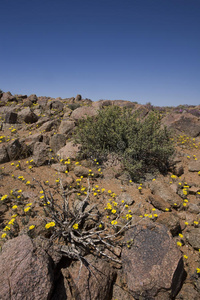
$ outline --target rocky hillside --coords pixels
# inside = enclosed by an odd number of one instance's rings
[[[127,300],[163,300],[167,299],[188,300],[198,300],[200,296],[200,175],[200,106],[155,107],[150,104],[142,105],[133,102],[120,100],[102,100],[95,102],[89,99],[82,99],[81,95],[65,99],[22,95],[13,95],[9,92],[0,94],[0,249],[0,299],[40,299],[62,300],[66,299]],[[139,182],[134,182],[125,168],[119,156],[110,152],[104,161],[100,161],[94,156],[81,158],[81,144],[74,144],[74,136],[79,122],[88,116],[96,118],[99,112],[111,106],[127,107],[133,114],[137,111],[139,119],[144,120],[152,111],[158,113],[163,129],[165,125],[173,133],[174,155],[170,158],[168,172],[164,174],[148,172]]]

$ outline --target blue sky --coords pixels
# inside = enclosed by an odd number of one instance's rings
[[[150,102],[154,105],[165,106],[176,106],[180,104],[200,104],[200,0],[69,0],[0,0],[0,36],[1,40],[0,51],[0,89],[16,94],[30,94],[34,93],[40,96],[62,97],[63,98],[75,96],[79,93],[85,98],[89,98],[95,101],[102,99],[121,99],[133,101],[143,104]]]

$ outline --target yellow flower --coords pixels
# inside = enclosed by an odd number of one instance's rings
[[[40,196],[40,199],[43,199],[44,197],[44,195]]]
[[[29,225],[29,230],[31,230],[35,228],[35,225],[31,225],[30,227]]]
[[[7,235],[8,234],[4,233],[1,235],[1,238],[5,238]]]
[[[111,212],[114,214],[116,213],[116,210],[114,209],[113,208]]]
[[[10,229],[10,228],[11,227],[7,226],[2,230],[7,231],[11,230]]]
[[[185,222],[185,225],[189,225],[189,223],[187,222]]]
[[[187,255],[183,255],[185,259],[188,259],[188,256]]]
[[[132,218],[132,215],[128,214],[126,214],[126,219],[128,220]]]
[[[17,216],[17,214],[15,214],[10,217],[12,218],[16,218]]]
[[[9,225],[13,225],[13,224],[15,220],[15,218],[12,218],[8,223]]]
[[[32,207],[26,207],[24,210],[24,212],[28,212],[31,208]]]
[[[27,181],[26,184],[29,185],[30,183],[30,181]]]
[[[45,192],[42,190],[39,192],[42,194]]]
[[[114,221],[111,221],[112,226],[113,225],[117,225],[118,222],[116,220],[112,220]]]
[[[99,228],[102,228],[102,224],[99,224]]]
[[[7,195],[3,195],[1,198],[1,201],[5,200],[8,196]]]
[[[55,226],[55,222],[50,222],[46,224],[45,227],[47,229],[51,227],[54,227]]]
[[[197,273],[200,273],[200,268],[196,268]]]
[[[182,243],[181,242],[177,242],[178,247],[179,246],[182,246]]]
[[[166,208],[165,211],[169,211],[169,208]]]
[[[183,234],[179,233],[179,237],[183,238]]]
[[[112,209],[112,205],[109,203],[107,203],[106,209],[112,210],[110,209]]]
[[[109,195],[111,193],[113,192],[110,190],[108,190]]]
[[[26,206],[31,206],[32,204],[33,203],[30,203],[26,204]]]
[[[75,223],[73,226],[73,227],[76,231],[78,228],[78,223]]]
[[[14,209],[14,210],[18,208],[17,205],[15,205],[11,208],[13,209]]]

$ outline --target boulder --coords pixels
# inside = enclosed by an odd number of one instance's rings
[[[180,222],[179,218],[177,214],[172,212],[164,212],[166,213],[162,213],[158,216],[157,221],[158,223],[162,224],[168,228],[173,236],[177,235],[181,230]]]
[[[37,103],[38,99],[38,98],[35,94],[31,94],[27,99],[31,101],[32,103],[33,105],[33,103]]]
[[[150,202],[153,206],[159,210],[166,211],[166,209],[171,210],[171,207],[169,203],[167,202],[162,198],[158,195],[149,195],[148,198],[148,202]]]
[[[50,109],[56,110],[60,112],[61,111],[63,110],[64,106],[64,105],[61,101],[55,100],[53,101],[48,103]]]
[[[176,164],[174,167],[172,173],[173,171],[173,174],[179,177],[184,174],[184,169],[182,163],[178,163],[180,164]]]
[[[17,122],[17,113],[11,112],[7,112],[9,113],[6,113],[5,119],[5,123],[14,124]]]
[[[128,205],[131,205],[135,202],[132,196],[129,194],[125,192],[123,192],[117,197],[117,201],[120,202],[123,200],[124,200],[124,203]]]
[[[27,99],[25,99],[23,103],[23,106],[26,107],[32,107],[33,104],[31,100]]]
[[[200,171],[200,160],[193,160],[195,161],[191,161],[188,166],[188,170],[191,172],[196,172]]]
[[[69,158],[74,159],[75,159],[78,154],[78,153],[80,149],[80,145],[76,145],[72,142],[67,142],[67,144],[58,151],[57,154],[60,158],[60,159],[64,159],[65,160]]]
[[[46,122],[39,128],[40,132],[48,132],[52,130],[52,129],[57,127],[58,122],[55,120],[51,120]]]
[[[52,259],[50,257],[42,248],[35,249],[31,240],[27,235],[22,235],[10,240],[6,242],[3,246],[2,251],[0,255],[0,267],[1,271],[0,282],[0,299],[7,300],[13,299],[18,300],[24,299],[37,300],[43,300],[50,299],[52,292],[54,275]]]
[[[70,134],[68,133],[72,132],[75,127],[75,123],[74,121],[66,120],[68,121],[62,120],[60,125],[58,129],[58,132],[61,134]]]
[[[112,285],[115,277],[115,272],[112,268],[107,262],[102,260],[103,259],[96,258],[92,255],[88,255],[84,257],[89,263],[87,269],[84,263],[80,272],[80,262],[75,261],[67,268],[62,270],[63,275],[66,288],[67,299],[91,300],[101,300],[110,299]],[[59,295],[59,289],[56,294],[56,291],[55,294]],[[88,267],[91,271],[89,273]],[[54,299],[60,299],[55,297]]]
[[[9,161],[9,158],[7,150],[5,145],[0,144],[0,164],[4,163]]]
[[[177,133],[181,133],[182,132],[189,136],[194,137],[195,137],[199,136],[200,132],[200,123],[198,118],[194,116],[189,113],[180,114],[176,113],[171,113],[167,115],[162,119],[162,124],[167,126],[167,127],[176,131]]]
[[[53,135],[50,140],[50,146],[54,153],[58,152],[64,145],[65,147],[66,141],[66,136],[63,134],[55,134],[57,135]]]
[[[187,283],[185,284],[184,284],[181,290],[178,295],[177,294],[176,300],[185,300],[183,299],[192,300],[199,300],[200,296],[199,298],[199,294],[198,292],[195,288],[193,284]]]
[[[56,164],[52,164],[51,167],[58,172],[62,172],[63,173],[68,169],[67,165],[62,165],[59,163],[54,163]]]
[[[3,93],[3,94],[1,98],[1,101],[6,103],[11,101],[15,101],[16,100],[15,96],[13,96],[10,92],[7,92]]]
[[[199,228],[191,228],[193,229],[188,229],[188,230],[185,234],[185,236],[190,245],[196,250],[199,250],[200,248],[200,232]]]
[[[175,244],[171,236],[165,226],[156,224],[152,222],[148,221],[137,225],[133,228],[128,230],[125,234],[125,242],[127,246],[124,246],[122,252],[122,266],[126,279],[129,291],[136,299],[144,298],[142,299],[155,299],[156,295],[161,291],[165,293],[171,292],[172,299],[179,291],[185,274],[182,256],[180,251]]]
[[[15,139],[15,140],[10,142],[7,147],[7,151],[9,158],[10,161],[15,160],[21,157],[22,157],[23,151],[22,152],[23,147],[19,140],[20,139]]]
[[[41,166],[47,163],[49,159],[48,154],[48,149],[47,145],[43,142],[36,142],[34,146],[33,155],[33,159],[36,166]]]
[[[88,177],[89,171],[89,169],[83,166],[75,166],[74,169],[74,174],[78,177],[82,176],[84,177]]]
[[[182,203],[182,201],[181,197],[172,190],[164,181],[156,180],[150,183],[150,188],[153,195],[157,195],[161,197],[164,201],[168,202],[172,207],[180,207]]]
[[[30,124],[34,123],[38,121],[38,116],[28,107],[23,109],[19,112],[18,113],[18,122],[20,123],[24,122],[28,124],[30,123]]]
[[[97,115],[97,111],[94,107],[88,106],[82,106],[84,107],[79,107],[74,110],[71,115],[71,118],[75,120],[76,121],[81,120],[79,119],[84,119],[88,117],[93,117]]]
[[[80,94],[76,94],[78,95],[75,97],[75,102],[80,101],[82,100],[82,96]]]

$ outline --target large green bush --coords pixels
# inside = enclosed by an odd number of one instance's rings
[[[137,180],[143,176],[147,172],[153,172],[157,170],[164,173],[168,167],[168,161],[174,150],[170,135],[166,128],[161,127],[160,119],[158,114],[152,112],[144,119],[140,119],[139,115],[132,113],[130,109],[122,108],[115,106],[102,109],[95,118],[89,117],[85,120],[80,121],[78,125],[75,137],[75,141],[82,144],[82,154],[86,157],[94,157],[100,159],[106,159],[107,154],[113,152],[122,156],[126,168],[134,180]]]

